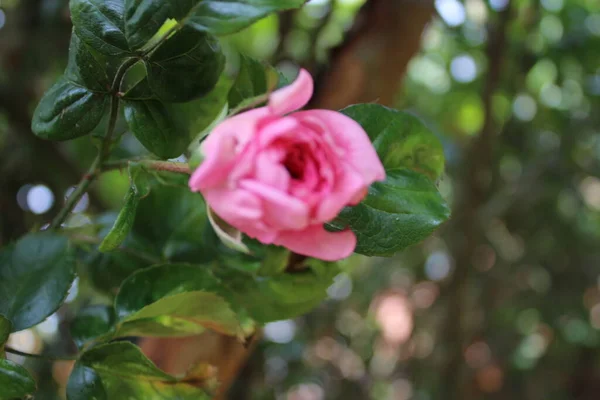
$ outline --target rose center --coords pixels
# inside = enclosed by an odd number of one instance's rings
[[[284,166],[290,175],[293,179],[300,180],[303,178],[306,164],[306,160],[305,153],[300,146],[295,146],[288,152],[283,162]]]

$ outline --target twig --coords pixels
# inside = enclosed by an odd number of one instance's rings
[[[59,356],[45,355],[33,354],[25,352],[20,351],[12,348],[8,346],[5,346],[4,349],[7,353],[9,353],[30,358],[40,359],[48,361],[73,361],[78,359],[78,356]]]

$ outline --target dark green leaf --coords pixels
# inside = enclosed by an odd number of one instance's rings
[[[218,240],[208,222],[206,211],[206,206],[201,195],[190,192],[189,187],[153,186],[150,195],[143,199],[139,204],[134,229],[135,233],[154,245],[156,251],[162,252],[163,258],[175,261],[179,261],[199,263],[208,262],[214,259]]]
[[[116,342],[93,348],[83,354],[76,365],[68,385],[67,394],[69,400],[114,399],[175,400],[209,400],[210,398],[203,390],[167,374],[160,370],[147,358],[143,354],[138,347],[128,342]]]
[[[26,369],[19,365],[9,360],[4,359],[0,359],[0,398],[5,399],[19,399],[31,394],[36,391],[36,385],[34,380]]]
[[[130,48],[134,49],[138,49],[144,46],[162,26],[168,17],[170,12],[169,1],[161,0],[125,0],[125,34]]]
[[[355,251],[360,254],[371,256],[390,256],[399,251],[424,239],[449,218],[450,210],[438,191],[433,182],[423,175],[408,169],[399,168],[386,171],[387,177],[385,182],[376,182],[370,187],[368,196],[358,206],[345,208],[340,214],[330,225],[334,230],[341,230],[350,227],[357,236],[358,242]]]
[[[109,96],[101,93],[95,93],[83,87],[76,85],[62,78],[44,94],[34,113],[32,123],[32,131],[39,137],[50,140],[66,140],[76,138],[88,134],[100,123],[109,102]]]
[[[72,0],[70,4],[72,19],[75,30],[81,39],[96,50],[104,54],[115,56],[131,55],[144,46],[160,28],[166,20],[170,11],[170,7],[168,2],[161,0]]]
[[[144,239],[141,235],[131,232],[123,243],[122,248],[127,250],[106,253],[102,253],[96,250],[84,253],[82,264],[85,268],[85,272],[89,274],[95,288],[105,293],[114,295],[121,284],[129,275],[138,270],[149,266],[156,263],[155,259],[160,259],[159,253],[162,249],[157,249],[153,244]],[[114,224],[117,217],[117,213],[107,213],[100,216],[95,222],[101,226],[98,236],[103,239],[108,233]]]
[[[12,323],[7,318],[2,315],[0,315],[0,358],[2,355],[3,347],[6,342],[8,339],[9,335],[12,331]]]
[[[15,245],[0,251],[0,313],[8,318],[13,323],[13,330],[17,331],[28,328],[41,322],[58,308],[65,298],[74,278],[74,270],[75,264],[72,250],[66,238],[50,232],[29,234],[20,239]]]
[[[93,48],[101,53],[109,55],[124,55],[129,53],[133,50],[128,43],[125,31],[124,16],[125,0],[71,0],[70,4],[71,16],[74,28],[80,38]]]
[[[115,320],[114,311],[112,307],[101,305],[96,305],[84,308],[78,312],[71,325],[71,335],[76,345],[80,348],[85,344],[90,341],[109,332],[113,325]]]
[[[100,244],[99,249],[102,252],[107,252],[115,250],[124,242],[132,228],[135,218],[136,211],[140,199],[140,195],[135,186],[132,186],[126,195],[124,204],[113,226],[108,234]]]
[[[224,67],[224,59],[217,41],[213,36],[184,27],[172,36],[153,52],[147,61],[148,81],[151,88],[158,98],[167,102],[186,102],[208,93],[214,88]]]
[[[108,400],[106,392],[99,375],[92,368],[85,366],[82,362],[77,362],[74,367],[67,384],[67,396],[68,400]]]
[[[435,135],[414,115],[375,104],[359,104],[344,108],[341,112],[358,122],[368,134],[386,170],[398,168],[408,168],[425,174],[434,180],[438,179],[443,172],[445,163],[442,145]]]
[[[92,91],[103,92],[108,92],[110,89],[110,83],[106,73],[105,67],[96,59],[88,46],[80,40],[74,30],[71,37],[71,41],[69,49],[69,59],[65,74],[66,79],[74,83],[85,87]]]
[[[157,100],[156,95],[152,91],[149,85],[146,77],[145,77],[123,95],[123,100]]]
[[[187,133],[174,118],[170,114],[164,104],[159,101],[153,100],[131,101],[125,99],[125,117],[130,128],[133,133],[146,149],[162,158],[172,158],[181,155],[185,150],[189,141]]]
[[[234,83],[229,93],[228,99],[230,108],[235,108],[243,102],[247,101],[270,92],[276,87],[279,77],[277,71],[273,68],[263,64],[251,58],[242,55],[240,59],[240,65],[238,74]]]
[[[306,0],[196,0],[192,1],[188,0],[174,0],[174,15],[180,19],[184,18],[186,23],[190,26],[199,31],[207,31],[216,35],[227,35],[238,31],[250,25],[254,22],[272,13],[289,9],[298,8],[304,4]]]
[[[240,335],[241,329],[235,314],[225,300],[218,295],[222,289],[219,282],[206,267],[186,264],[165,264],[137,272],[124,282],[115,301],[115,307],[120,321],[117,328],[117,335],[156,336],[187,336],[201,332],[207,327],[227,334]]]
[[[246,308],[250,316],[258,322],[262,323],[291,318],[301,315],[313,309],[327,296],[326,290],[333,283],[333,279],[339,272],[339,268],[333,263],[326,263],[315,259],[311,259],[305,262],[309,268],[303,272],[279,274],[271,277],[254,277],[237,272],[223,279],[237,303]]]
[[[227,96],[233,81],[223,73],[216,85],[210,92],[201,98],[185,103],[169,104],[167,107],[177,119],[186,125],[190,139],[198,139],[210,131],[212,125],[220,120],[220,116],[225,116],[227,105]]]

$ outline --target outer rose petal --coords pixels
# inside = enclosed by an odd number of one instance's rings
[[[292,84],[278,90],[277,90],[270,95],[268,106],[273,114],[278,115],[283,115],[299,109],[306,105],[312,96],[313,92],[313,80],[310,74],[306,70],[301,69],[297,78]]]
[[[362,177],[355,171],[347,166],[343,166],[343,170],[340,175],[336,178],[334,187],[331,192],[324,198],[318,206],[315,220],[321,222],[326,222],[334,219],[345,206],[357,203],[353,201],[360,196],[364,196],[366,186]]]
[[[283,246],[297,253],[327,261],[335,261],[343,259],[351,255],[355,249],[356,243],[356,237],[354,233],[349,230],[338,232],[327,232],[322,225],[314,225],[302,231],[285,231],[280,233],[273,243],[277,245]]]
[[[276,237],[276,232],[266,226],[262,221],[263,216],[262,203],[258,197],[248,191],[241,189],[237,189],[231,190],[223,188],[213,188],[204,193],[206,201],[216,214],[229,224],[252,237],[256,238],[265,243],[269,243]]]
[[[373,181],[385,180],[385,170],[368,136],[362,127],[356,122],[350,118],[336,111],[322,110],[310,110],[299,112],[294,114],[295,118],[311,123],[322,125],[340,147],[346,150],[346,154],[343,159],[364,177],[365,184],[370,185]]]
[[[189,182],[189,186],[192,191],[198,191],[222,184],[226,181],[235,160],[239,148],[249,141],[256,132],[256,126],[261,120],[269,115],[269,110],[265,106],[233,117],[224,121],[220,124],[216,126],[201,146],[202,152],[206,154],[206,158],[193,174]]]

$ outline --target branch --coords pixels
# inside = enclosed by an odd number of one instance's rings
[[[8,346],[5,346],[4,349],[7,353],[11,353],[12,354],[30,358],[40,359],[48,361],[66,361],[77,360],[79,356],[59,356],[45,355],[33,354],[14,349]]]

